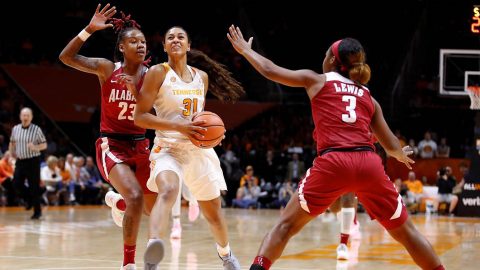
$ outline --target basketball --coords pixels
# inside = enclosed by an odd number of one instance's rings
[[[191,142],[198,147],[203,148],[212,148],[216,146],[220,143],[223,138],[225,131],[225,127],[222,119],[216,114],[208,111],[204,111],[197,114],[192,118],[192,122],[197,121],[207,121],[200,126],[207,128],[205,131],[199,131],[203,134],[203,138],[194,135],[190,137]]]

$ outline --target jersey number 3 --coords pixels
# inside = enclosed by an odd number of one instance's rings
[[[133,115],[133,112],[135,108],[136,104],[129,104],[125,102],[119,102],[118,108],[119,107],[121,107],[122,108],[118,116],[118,120],[124,120],[126,119],[134,121]],[[130,109],[128,117],[126,114],[128,109]]]
[[[357,116],[355,111],[356,105],[356,97],[354,96],[345,95],[343,96],[342,97],[342,101],[348,103],[348,104],[345,108],[348,113],[349,114],[342,114],[342,121],[346,122],[347,123],[355,123],[357,119]]]

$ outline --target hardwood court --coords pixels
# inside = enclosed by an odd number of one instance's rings
[[[27,212],[20,208],[0,208],[0,269],[28,269],[32,270],[61,269],[119,269],[122,258],[122,250],[121,229],[115,226],[110,217],[110,211],[106,206],[76,207],[50,207],[44,209],[44,215],[40,221],[33,221],[29,219],[31,211]],[[345,264],[337,264],[335,249],[338,243],[339,223],[333,216],[319,218],[310,224],[290,242],[281,259],[274,265],[273,269],[394,269],[418,269],[413,263],[404,249],[398,244],[375,222],[370,221],[366,214],[360,214],[362,238],[351,242],[350,250],[351,260]],[[447,269],[480,269],[480,219],[443,217],[418,215],[411,217],[419,229],[431,242]],[[204,219],[200,218],[193,224],[188,222],[186,208],[182,213],[183,237],[180,241],[168,244],[165,258],[160,269],[177,270],[195,270],[222,269],[220,261],[216,254],[215,246]],[[265,234],[278,218],[279,210],[249,210],[225,209],[231,238],[231,245],[243,268],[248,269]],[[143,269],[142,258],[146,242],[147,217],[143,217],[137,249],[137,268]]]

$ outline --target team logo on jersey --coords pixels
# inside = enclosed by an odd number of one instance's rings
[[[176,78],[172,76],[170,79],[170,81],[173,82],[171,83],[176,82]]]

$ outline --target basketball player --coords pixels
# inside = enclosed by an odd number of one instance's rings
[[[144,258],[147,269],[154,269],[163,257],[163,243],[168,225],[168,214],[176,198],[183,181],[193,195],[197,199],[201,210],[208,223],[217,245],[217,251],[223,262],[224,269],[240,269],[240,265],[230,249],[225,219],[221,213],[221,201],[220,194],[221,190],[226,190],[226,185],[218,157],[213,149],[202,149],[193,145],[188,137],[193,135],[202,136],[199,132],[205,128],[200,127],[203,121],[191,122],[192,115],[203,110],[205,101],[205,96],[208,89],[221,100],[236,100],[243,92],[243,88],[231,77],[230,72],[201,52],[190,49],[190,41],[187,32],[181,27],[174,26],[166,32],[164,40],[164,50],[168,56],[168,62],[153,66],[145,77],[145,81],[139,94],[137,105],[134,115],[135,123],[139,126],[156,130],[155,144],[150,158],[152,170],[147,185],[149,189],[158,193],[157,200],[152,211],[150,221],[150,238],[158,239],[146,250]],[[189,52],[188,61],[192,63],[197,63],[202,70],[187,65],[187,52]],[[152,106],[156,112],[156,116],[150,113]]]
[[[153,206],[156,195],[145,187],[149,176],[149,141],[145,137],[145,129],[134,125],[133,116],[133,111],[136,105],[135,94],[142,84],[147,68],[144,63],[147,48],[145,38],[137,23],[128,16],[113,21],[118,32],[118,37],[115,52],[115,63],[109,60],[101,58],[89,58],[78,54],[79,50],[90,35],[99,30],[115,27],[107,22],[116,13],[116,9],[108,4],[101,9],[100,3],[88,26],[69,42],[60,55],[60,60],[65,64],[79,70],[98,75],[101,87],[101,121],[100,125],[101,137],[96,141],[97,165],[103,177],[112,184],[125,200],[118,197],[106,201],[112,206],[112,212],[115,222],[123,222],[124,257],[122,269],[135,269],[135,254],[137,237],[143,207],[147,213]]]
[[[403,152],[398,140],[391,131],[383,117],[381,108],[377,101],[371,97],[369,90],[364,85],[370,80],[370,68],[365,62],[365,53],[361,44],[356,39],[348,38],[337,41],[327,50],[323,65],[323,75],[310,70],[290,70],[280,67],[251,49],[252,38],[247,42],[243,37],[239,28],[232,25],[227,36],[235,50],[246,58],[259,73],[271,80],[293,87],[304,87],[311,101],[312,114],[315,125],[318,156],[302,181],[296,194],[298,200],[290,200],[279,221],[266,236],[250,269],[266,270],[279,258],[290,238],[297,233],[309,222],[324,211],[340,196],[348,192],[354,192],[372,217],[378,220],[388,231],[391,236],[405,247],[417,265],[424,269],[432,270],[445,269],[428,241],[416,229],[410,220],[399,195],[385,173],[379,156],[375,154],[370,134],[370,127],[384,147],[387,153],[410,168],[413,161]]]

